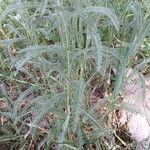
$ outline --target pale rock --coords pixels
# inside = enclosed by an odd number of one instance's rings
[[[120,121],[122,125],[126,123],[127,121],[128,125],[129,131],[134,139],[139,142],[140,142],[146,138],[148,138],[150,135],[150,121],[148,121],[148,118],[150,118],[150,78],[149,78],[150,76],[146,77],[145,76],[146,89],[146,93],[144,101],[143,98],[142,92],[143,92],[140,80],[138,76],[138,75],[134,75],[136,74],[130,76],[128,81],[127,82],[124,87],[123,94],[123,102],[126,102],[135,106],[143,112],[146,115],[133,113],[122,110],[122,116],[120,119]],[[143,148],[138,148],[138,150],[146,150]],[[131,70],[130,70],[128,76],[133,71]]]

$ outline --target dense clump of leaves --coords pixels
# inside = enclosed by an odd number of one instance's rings
[[[5,0],[0,7],[0,24],[1,28],[0,35],[0,42],[2,51],[0,57],[4,57],[0,63],[8,62],[9,66],[6,73],[6,67],[1,67],[0,78],[4,81],[7,79],[12,80],[21,84],[28,84],[27,89],[19,92],[19,95],[13,103],[6,95],[5,102],[8,106],[8,110],[0,112],[1,115],[11,120],[11,127],[13,131],[6,140],[20,140],[19,146],[26,141],[22,148],[30,146],[28,142],[33,140],[37,135],[37,131],[43,129],[42,122],[49,113],[53,114],[54,118],[48,125],[45,136],[41,137],[41,141],[38,146],[39,150],[42,146],[50,148],[54,145],[58,149],[83,149],[85,145],[89,145],[95,141],[97,149],[101,149],[101,145],[105,145],[107,150],[115,146],[112,135],[111,137],[108,136],[113,134],[113,130],[106,128],[107,120],[106,114],[113,111],[118,108],[118,97],[125,82],[126,73],[130,67],[134,67],[137,72],[139,67],[146,67],[150,60],[143,57],[137,65],[133,64],[132,59],[136,56],[140,55],[140,48],[145,38],[149,36],[150,30],[150,20],[147,8],[139,2],[131,2],[124,0],[122,4],[115,1],[102,1],[90,0],[86,1],[72,0],[50,0],[20,1]],[[89,103],[89,95],[93,88],[90,83],[98,74],[101,78],[100,84],[104,86],[107,80],[114,80],[110,75],[110,70],[114,70],[115,75],[115,81],[112,86],[112,96],[106,99],[106,104],[100,107],[108,107],[108,112],[101,114],[96,115],[92,107]],[[91,132],[88,132],[86,126],[91,126]],[[103,138],[106,138],[109,144],[104,144]],[[2,141],[6,141],[2,134]],[[3,97],[6,94],[3,89]],[[141,10],[146,9],[146,13]],[[32,99],[29,95],[33,94]]]

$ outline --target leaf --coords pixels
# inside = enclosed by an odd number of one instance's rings
[[[24,42],[25,41],[26,43],[26,39],[24,38],[15,38],[11,39],[8,39],[0,40],[0,44],[2,44],[4,46],[12,46],[14,43],[19,42]]]
[[[15,110],[17,113],[17,109],[18,109],[20,104],[24,101],[25,101],[25,100],[29,94],[30,94],[34,91],[35,87],[30,87],[30,88],[21,93],[17,99],[14,103]]]
[[[104,49],[103,51],[103,46],[99,35],[96,30],[97,29],[92,28],[91,30],[91,34],[95,48],[95,54],[97,65],[97,71],[100,72],[102,68],[103,57],[103,53]]]
[[[61,54],[62,52],[62,47],[59,45],[49,45],[51,46],[43,45],[33,45],[35,46],[30,46],[24,49],[22,49],[22,53],[23,53],[21,57],[15,62],[14,66],[16,67],[17,71],[18,72],[27,62],[33,58],[37,57],[45,52],[49,53],[50,54]]]
[[[114,13],[113,10],[105,7],[96,7],[93,6],[89,7],[78,9],[73,12],[73,14],[71,14],[71,18],[72,17],[76,15],[84,15],[84,14],[93,12],[94,13],[105,15],[110,19],[118,31],[119,29],[119,21],[117,17]]]
[[[32,8],[36,8],[40,6],[39,5],[38,3],[34,3],[26,2],[25,3],[21,2],[22,3],[15,3],[7,6],[5,10],[4,10],[0,16],[0,23],[2,19],[3,19],[10,13],[20,10]]]
[[[66,134],[69,123],[70,117],[70,107],[68,110],[68,113],[65,121],[62,126],[62,130],[58,137],[58,150],[60,150],[63,145],[61,144],[64,142],[65,138],[65,134]]]
[[[75,99],[76,103],[75,110],[74,125],[74,133],[78,127],[79,121],[80,121],[80,117],[81,111],[79,110],[83,108],[82,104],[83,106],[84,94],[85,88],[86,84],[85,84],[84,80],[79,80],[77,83],[75,91]]]
[[[73,146],[66,144],[64,144],[62,145],[72,150],[79,150],[79,149]]]

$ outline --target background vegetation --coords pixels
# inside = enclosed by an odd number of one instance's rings
[[[57,149],[70,150],[95,149],[99,150],[122,149],[136,149],[137,142],[128,132],[126,126],[119,126],[117,122],[113,123],[111,118],[121,109],[123,104],[121,103],[123,88],[127,81],[126,75],[129,69],[133,70],[130,74],[139,74],[144,89],[145,86],[143,76],[149,73],[150,57],[150,7],[149,0],[86,0],[0,0],[0,82],[0,114],[1,118],[0,133],[0,147],[6,147],[3,149]],[[132,107],[128,107],[129,111],[132,111]]]

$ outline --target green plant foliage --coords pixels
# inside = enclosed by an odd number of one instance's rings
[[[139,1],[120,0],[75,0],[8,0],[4,1],[0,0],[0,73],[1,85],[7,83],[12,86],[17,84],[16,87],[18,94],[13,102],[8,93],[1,90],[2,98],[8,107],[6,111],[0,110],[0,115],[6,118],[11,122],[6,130],[4,125],[0,130],[1,134],[0,138],[0,142],[9,143],[14,142],[13,148],[27,149],[39,138],[41,142],[37,142],[37,148],[51,149],[53,146],[59,150],[62,149],[66,150],[73,149],[73,150],[84,149],[94,143],[98,149],[112,149],[116,146],[113,140],[113,130],[107,127],[109,113],[114,111],[117,107],[119,97],[126,80],[126,75],[129,68],[133,68],[137,72],[148,67],[150,54],[149,51],[149,41],[150,27],[149,6]],[[105,113],[96,114],[91,104],[89,104],[89,96],[94,88],[90,85],[92,80],[94,80],[95,75],[100,75],[101,81],[97,85],[106,85],[106,81],[109,79],[113,81],[111,89],[112,93],[106,101],[105,105],[101,105],[109,110]],[[44,129],[43,124],[48,114],[53,114],[54,118],[49,122]],[[134,58],[143,55],[138,64],[132,66]],[[133,111],[137,108],[127,105],[125,109]],[[91,132],[86,131],[86,125],[92,126]],[[114,77],[110,77],[110,70],[114,70]],[[44,134],[40,134],[43,130]],[[23,89],[24,85],[27,88]],[[142,83],[142,76],[140,73]]]

